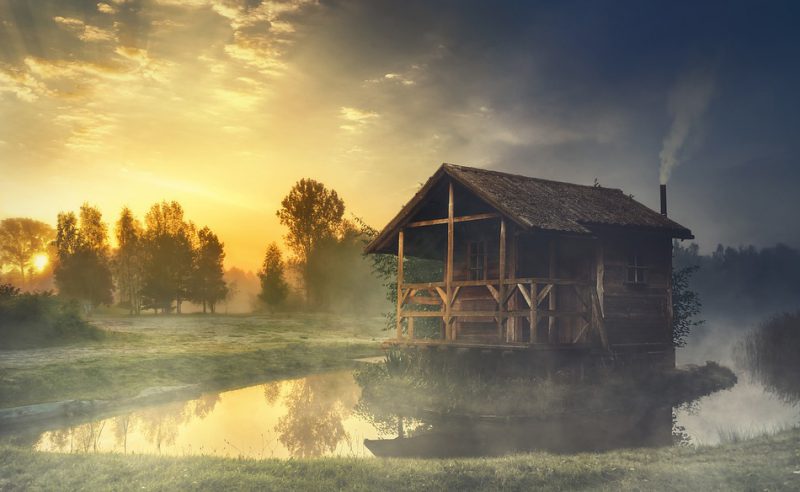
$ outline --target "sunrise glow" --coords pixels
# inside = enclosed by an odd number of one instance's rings
[[[42,272],[47,266],[49,262],[49,258],[47,254],[43,253],[40,253],[35,255],[32,259],[32,263],[34,267],[37,272]]]

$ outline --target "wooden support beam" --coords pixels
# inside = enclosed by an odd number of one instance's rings
[[[496,288],[491,284],[486,284],[485,286],[490,293],[494,299],[499,305],[500,302],[500,294],[497,288]]]
[[[409,317],[407,321],[408,331],[408,338],[412,340],[414,339],[414,317]]]
[[[410,318],[411,317],[442,317],[444,311],[420,311],[402,310],[402,316]]]
[[[453,222],[456,223],[479,220],[493,219],[501,217],[498,213],[485,213],[481,214],[477,214],[455,217],[453,217]],[[426,220],[407,223],[404,227],[409,228],[423,227],[427,226],[448,224],[450,219],[448,218]]]
[[[544,299],[546,297],[549,295],[554,286],[553,284],[546,284],[538,294],[536,298],[536,304],[540,304]]]
[[[578,343],[578,342],[584,335],[590,326],[590,322],[586,321],[581,329],[577,335],[573,340],[572,343]]]
[[[529,302],[530,312],[529,316],[530,332],[530,343],[534,343],[538,341],[538,286],[536,283],[531,283],[529,300],[534,302]]]
[[[454,235],[454,187],[451,179],[448,188],[448,207],[447,230],[447,243],[445,280],[446,286],[447,301],[445,304],[445,322],[448,340],[455,340],[455,331],[450,314],[452,309],[450,299],[452,298],[453,278]]]
[[[605,269],[604,254],[602,239],[598,239],[596,249],[596,271],[595,276],[596,284],[596,289],[598,297],[600,310],[600,314],[604,317],[604,273]]]
[[[444,290],[440,287],[435,287],[435,290],[441,299],[443,304],[446,305],[448,304],[448,297],[446,291]]]
[[[500,315],[498,319],[498,340],[502,341],[508,337],[504,332],[504,313],[506,310],[505,302],[503,302],[505,298],[506,262],[506,223],[504,218],[501,218],[500,223],[499,250],[499,282],[497,298]]]
[[[461,287],[460,286],[456,286],[453,290],[452,297],[450,301],[451,307],[453,304],[456,300],[461,289]]]
[[[550,239],[549,244],[549,270],[548,274],[550,278],[556,278],[556,243],[555,239]],[[554,316],[550,316],[548,323],[548,340],[550,343],[554,343],[558,340],[557,325],[557,321]],[[556,289],[551,289],[549,296],[549,310],[554,312],[557,308],[556,293]]]
[[[403,291],[404,263],[404,231],[401,229],[398,234],[398,248],[397,283],[397,295],[396,328],[396,336],[398,340],[402,338],[402,308],[405,297]]]
[[[524,284],[516,284],[518,289],[522,295],[526,303],[529,308],[532,306],[532,297],[526,289]],[[532,288],[535,284],[531,284]]]
[[[517,237],[515,229],[512,223],[511,229],[507,231],[507,236],[510,236],[510,242],[508,256],[509,256],[506,277],[516,277],[517,273],[518,252],[517,249]],[[506,293],[503,302],[509,310],[513,310],[517,309],[517,297],[515,294],[517,290],[517,284],[513,282],[507,282]],[[507,321],[507,329],[511,334],[511,341],[516,342],[521,341],[522,335],[521,318],[512,317]]]
[[[609,343],[606,331],[605,329],[604,318],[600,304],[598,295],[596,291],[592,291],[591,295],[594,308],[593,309],[594,316],[596,327],[601,340],[601,343],[604,349],[609,350]]]

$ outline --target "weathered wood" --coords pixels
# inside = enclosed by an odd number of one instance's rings
[[[526,277],[524,278],[510,278],[506,279],[506,284],[520,283],[524,284],[537,283],[542,284],[565,285],[590,286],[591,284],[585,280],[571,279],[563,279],[540,277]],[[454,286],[471,287],[499,284],[499,279],[487,279],[485,280],[455,280],[451,283]],[[445,282],[433,282],[429,283],[404,284],[407,286],[417,288],[439,286],[445,286]]]
[[[448,303],[449,305],[447,292],[440,287],[436,286],[438,287],[435,287],[435,290],[441,299],[443,304],[448,305]]]
[[[500,293],[497,288],[496,288],[491,284],[486,284],[485,286],[490,293],[494,299],[499,305],[500,302]]]
[[[491,219],[499,218],[501,214],[495,213],[481,213],[483,214],[478,214],[454,217],[452,222],[457,223],[471,221]],[[409,228],[423,227],[427,226],[448,224],[450,218],[444,218],[440,219],[435,219],[411,222],[407,223],[404,227]]]
[[[457,310],[451,311],[452,318],[470,317],[495,318],[502,315],[505,318],[512,316],[529,316],[529,310],[522,310],[518,309],[505,311],[501,313],[495,310]],[[564,310],[557,310],[541,309],[537,311],[541,316],[564,317],[581,317],[589,315],[586,311]],[[404,316],[413,315],[408,312],[404,312]]]
[[[418,311],[402,310],[402,317],[442,317],[444,311]]]
[[[454,304],[460,292],[461,288],[460,286],[455,286],[455,288],[453,290],[452,297],[450,301],[451,306]]]
[[[525,284],[520,283],[516,284],[516,285],[524,300],[525,300],[527,307],[531,307],[532,302],[532,298],[528,291],[527,292]],[[531,284],[534,285],[536,284]]]
[[[405,283],[404,286],[408,288],[419,289],[431,289],[437,287],[443,287],[446,285],[445,282],[429,282],[425,283]]]
[[[604,318],[600,304],[598,295],[596,291],[592,291],[591,295],[594,308],[594,316],[596,328],[600,337],[603,348],[607,350],[609,349],[609,344],[605,326]]]
[[[504,333],[504,312],[506,308],[504,300],[505,299],[506,255],[506,220],[501,218],[500,223],[499,252],[499,284],[497,296],[498,306],[501,315],[498,318],[498,340],[508,339],[508,335]]]
[[[509,254],[508,264],[506,274],[507,277],[516,277],[517,271],[517,238],[515,232],[515,228],[512,223],[506,235],[510,236]],[[506,294],[503,300],[503,304],[510,310],[517,310],[517,298],[516,294],[517,288],[517,283],[510,283],[510,287],[506,287]],[[507,329],[511,334],[511,341],[516,342],[521,341],[521,318],[512,317],[507,322]]]
[[[404,231],[401,229],[398,234],[398,248],[397,285],[396,335],[399,340],[402,336],[402,308],[405,297],[403,291],[404,263]]]
[[[550,239],[548,244],[549,250],[549,265],[548,274],[550,278],[555,278],[556,274],[556,243],[555,239]],[[557,321],[554,316],[550,316],[548,323],[548,340],[551,344],[557,341]],[[554,288],[550,291],[548,299],[550,311],[555,311],[557,307],[556,296],[556,291]]]
[[[422,305],[441,305],[443,304],[438,297],[409,297],[407,303],[411,304]]]
[[[452,303],[448,300],[452,299],[453,277],[454,235],[454,189],[452,179],[448,184],[448,209],[447,232],[446,274],[445,278],[446,286],[446,293],[448,302],[445,303],[445,323],[447,334],[447,339],[451,340],[455,340],[455,329],[450,315],[452,308]]]
[[[596,249],[596,270],[595,275],[596,285],[596,289],[599,301],[600,314],[604,316],[604,289],[605,267],[605,260],[602,239],[598,239]]]
[[[535,343],[538,339],[538,292],[537,294],[538,286],[536,283],[530,283],[530,294],[528,298],[530,311],[529,315],[530,335],[529,335],[531,343]]]
[[[414,317],[409,317],[407,321],[407,334],[409,339],[413,340],[414,338]]]
[[[538,294],[536,298],[536,304],[540,304],[550,293],[552,290],[554,286],[554,284],[546,284]]]
[[[586,322],[585,322],[583,326],[577,335],[573,340],[572,343],[578,343],[578,341],[582,338],[589,328],[592,322],[588,321]]]

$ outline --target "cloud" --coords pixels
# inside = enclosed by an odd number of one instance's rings
[[[340,117],[345,123],[340,125],[339,128],[351,133],[359,133],[369,124],[380,117],[378,113],[371,111],[363,110],[352,107],[341,107],[339,111]]]
[[[53,18],[56,23],[77,35],[80,40],[87,42],[94,42],[111,41],[115,39],[115,35],[110,31],[96,26],[88,25],[79,19],[66,17],[57,16]]]
[[[115,14],[117,11],[117,9],[109,4],[107,3],[101,2],[97,4],[97,8],[99,12],[106,14]]]
[[[24,71],[12,69],[4,69],[0,66],[0,93],[9,93],[14,95],[20,100],[27,102],[32,102],[48,92],[47,87],[30,74]]]

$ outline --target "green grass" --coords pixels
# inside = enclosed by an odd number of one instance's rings
[[[106,317],[95,319],[91,323],[110,335],[102,340],[58,347],[0,352],[0,408],[67,399],[110,399],[133,396],[147,387],[198,384],[204,389],[218,389],[352,366],[352,359],[381,354],[378,339],[383,335],[381,318],[349,318],[330,315],[297,314],[277,316],[180,316]]]
[[[494,490],[797,490],[800,483],[800,430],[792,429],[777,434],[717,447],[681,447],[641,450],[626,450],[597,454],[559,455],[541,453],[488,459],[440,460],[357,459],[334,458],[284,461],[190,457],[180,458],[100,454],[74,455],[35,452],[11,447],[0,447],[0,489],[121,490]]]

